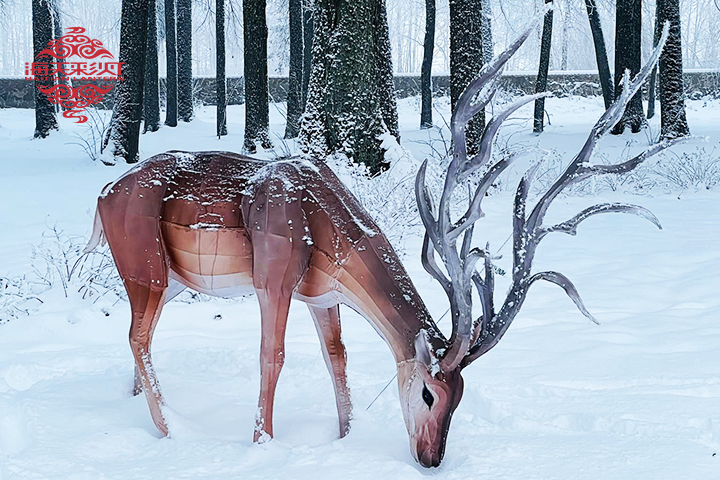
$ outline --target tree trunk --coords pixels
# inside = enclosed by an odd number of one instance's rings
[[[483,65],[482,24],[484,2],[480,0],[450,0],[450,86],[451,108],[454,109],[457,101],[464,90],[479,73]],[[476,114],[472,120],[467,123],[466,130],[466,137],[467,153],[471,155],[477,152],[477,147],[485,125],[485,115],[484,110]]]
[[[426,12],[426,25],[424,43],[424,54],[421,69],[421,109],[420,128],[430,128],[433,126],[432,115],[432,79],[431,77],[434,47],[436,10],[435,0],[425,0]]]
[[[177,39],[178,97],[178,118],[185,122],[190,122],[193,117],[193,93],[192,70],[192,0],[177,0]]]
[[[615,60],[614,84],[616,85],[615,94],[616,99],[622,94],[622,80],[625,70],[630,70],[631,80],[638,73],[641,67],[641,0],[617,0],[616,15]],[[621,119],[612,131],[613,134],[621,134],[624,130],[626,124],[630,126],[633,133],[639,132],[645,120],[642,102],[642,92],[638,92],[630,101]]]
[[[648,93],[648,101],[647,114],[646,116],[648,120],[655,116],[656,91],[657,75],[657,65],[655,64],[649,78]],[[658,10],[658,5],[656,2],[656,10],[653,41],[653,49],[657,46],[661,33],[658,22],[659,15]]]
[[[492,31],[492,16],[490,8],[489,1],[484,0],[483,5],[483,12],[481,28],[482,34],[482,46],[484,63],[488,63],[494,58],[494,47]]]
[[[303,68],[302,91],[302,110],[304,113],[306,107],[309,83],[312,69],[312,57],[314,30],[313,17],[314,4],[313,0],[303,0]]]
[[[659,61],[659,92],[661,107],[661,135],[663,139],[670,139],[689,135],[690,133],[685,111],[684,100],[681,36],[679,5],[679,0],[657,0],[658,28],[666,22],[670,23],[669,36]]]
[[[384,0],[356,0],[352,1],[318,0],[315,5],[314,15],[315,31],[313,47],[312,71],[305,114],[301,123],[300,139],[303,150],[319,158],[335,153],[342,153],[355,162],[366,164],[374,174],[387,167],[379,136],[388,132],[399,140],[396,103],[392,79],[392,66]]]
[[[216,131],[218,138],[227,134],[226,117],[226,74],[225,70],[226,58],[225,25],[225,0],[216,0]]]
[[[596,59],[603,96],[605,108],[608,109],[614,100],[614,90],[609,67],[606,48],[599,16],[596,4],[596,0],[585,0],[586,7],[592,35],[593,39]]]
[[[48,136],[51,130],[58,130],[58,125],[54,105],[50,102],[45,94],[40,91],[38,87],[48,88],[54,85],[53,77],[36,77],[34,82],[35,114],[36,124],[33,138],[44,138]],[[53,38],[52,0],[32,0],[33,46],[35,57],[44,49]],[[46,56],[32,60],[38,62],[47,62],[54,59]]]
[[[147,48],[146,52],[143,106],[144,132],[156,132],[160,127],[159,85],[158,70],[158,47],[157,24],[157,7],[156,0],[149,0],[148,5]]]
[[[553,10],[549,10],[545,15],[541,40],[541,47],[538,73],[536,83],[536,93],[544,92],[547,88],[547,81],[549,68],[551,44],[552,40]],[[544,110],[545,98],[540,98],[535,101],[534,112],[534,122],[533,131],[540,134],[544,128]],[[551,0],[545,0],[545,4],[553,2]]]
[[[394,82],[394,74],[391,51],[391,46],[385,0],[374,1],[372,21],[373,42],[376,73],[375,74],[377,93],[382,120],[390,134],[400,143],[397,106]]]
[[[175,0],[165,0],[165,33],[167,66],[166,85],[166,117],[165,124],[171,127],[177,126],[177,111],[178,105],[177,90],[178,86],[177,79],[177,53],[176,30]]]
[[[53,26],[53,39],[58,40],[63,36],[63,32],[60,11],[56,0],[52,0],[52,4]],[[57,80],[56,80],[58,84],[62,84],[71,87],[70,78],[65,76],[59,75]],[[57,112],[63,111],[69,109],[67,107],[63,107],[59,104],[55,106]]]
[[[266,0],[243,0],[244,42],[244,68],[246,121],[244,139],[244,148],[251,153],[256,153],[256,140],[260,141],[263,148],[268,149],[273,147],[268,134],[269,124],[268,78],[267,57],[267,39],[268,33],[265,10],[266,6]]]
[[[287,109],[285,138],[288,139],[297,137],[299,130],[299,120],[302,113],[303,50],[304,39],[303,36],[303,17],[302,0],[289,0],[289,38],[290,48],[289,71],[289,77],[287,97]]]
[[[118,82],[115,88],[115,96],[113,113],[110,128],[105,142],[103,156],[106,162],[112,162],[119,158],[123,158],[128,163],[136,163],[139,159],[139,138],[142,115],[144,75],[147,40],[148,0],[123,0],[120,36],[120,46],[119,61],[123,63],[123,73],[124,81]]]

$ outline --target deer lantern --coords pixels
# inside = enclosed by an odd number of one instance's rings
[[[415,184],[419,212],[426,231],[422,251],[422,266],[440,283],[450,302],[452,333],[448,339],[436,325],[389,242],[360,204],[322,161],[303,159],[267,162],[227,152],[170,152],[150,158],[104,189],[98,201],[93,234],[86,251],[92,251],[105,236],[128,294],[132,312],[130,342],[135,361],[135,393],[145,392],[155,426],[166,436],[169,430],[163,414],[164,401],[151,357],[151,339],[164,304],[185,288],[223,297],[255,291],[260,305],[262,328],[260,359],[262,377],[254,440],[259,441],[273,436],[273,405],[275,389],[283,364],[285,330],[291,298],[306,302],[317,328],[324,356],[334,384],[341,437],[348,433],[351,410],[338,304],[347,304],[369,320],[391,348],[397,365],[399,396],[414,458],[426,468],[441,464],[451,418],[463,395],[462,370],[497,344],[519,311],[531,285],[541,279],[561,286],[585,315],[591,319],[572,283],[562,274],[550,271],[530,274],[534,253],[541,239],[553,231],[574,234],[579,223],[592,215],[609,212],[635,213],[660,226],[655,216],[642,207],[624,204],[604,204],[590,207],[564,223],[543,226],[543,218],[550,204],[564,188],[592,176],[626,172],[675,142],[660,143],[629,161],[614,165],[593,165],[588,162],[598,140],[616,124],[629,100],[639,89],[658,58],[668,30],[650,60],[632,82],[625,76],[623,93],[598,121],[579,154],[531,210],[525,205],[533,168],[520,181],[514,201],[512,286],[498,311],[495,307],[492,253],[472,245],[473,226],[483,215],[481,203],[492,182],[513,162],[514,154],[491,164],[491,144],[503,121],[522,106],[545,94],[525,96],[487,123],[478,151],[472,158],[465,153],[465,123],[493,98],[504,65],[530,34],[537,20],[508,49],[488,63],[459,99],[450,124],[454,149],[437,209],[425,184],[427,162],[420,167]],[[472,175],[484,171],[466,212],[454,222],[450,213],[451,195]],[[481,301],[481,315],[474,320],[471,293],[474,287]],[[440,269],[435,255],[445,264]]]

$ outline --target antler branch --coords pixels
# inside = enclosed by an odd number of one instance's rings
[[[528,213],[527,198],[530,184],[539,164],[527,171],[516,191],[513,214],[513,258],[512,285],[498,313],[494,312],[494,274],[489,245],[484,249],[471,247],[475,222],[484,216],[481,206],[482,200],[497,177],[519,156],[527,152],[517,152],[505,157],[486,170],[473,193],[469,191],[469,207],[456,223],[451,222],[450,202],[456,187],[490,161],[494,139],[504,121],[522,106],[548,94],[544,93],[524,97],[515,102],[488,123],[481,138],[478,154],[467,160],[465,140],[465,124],[490,101],[496,90],[503,67],[542,19],[544,14],[538,16],[508,49],[486,65],[461,96],[451,121],[454,151],[447,173],[436,216],[425,182],[427,161],[423,163],[417,175],[415,189],[420,215],[426,230],[422,254],[423,266],[442,286],[449,298],[452,314],[453,330],[440,365],[443,371],[462,368],[494,347],[505,333],[522,306],[530,286],[540,279],[561,287],[585,316],[597,323],[585,307],[573,283],[561,273],[550,271],[531,274],[531,266],[538,244],[550,232],[561,232],[574,235],[579,224],[589,217],[603,213],[630,213],[641,216],[661,228],[658,219],[644,207],[619,203],[600,204],[589,207],[565,222],[547,227],[541,225],[548,207],[564,188],[595,175],[626,173],[634,169],[648,158],[686,139],[679,139],[659,143],[628,161],[613,165],[591,165],[589,161],[597,141],[619,121],[626,106],[645,81],[659,57],[668,35],[668,24],[664,28],[660,41],[649,61],[631,83],[628,71],[624,76],[624,89],[617,101],[605,112],[594,126],[581,150],[561,175]],[[472,286],[478,291],[482,306],[482,317],[472,320]],[[445,265],[446,275],[435,262],[436,251]],[[480,260],[484,260],[484,270],[482,274],[475,267]],[[463,235],[462,244],[458,252],[457,241]]]

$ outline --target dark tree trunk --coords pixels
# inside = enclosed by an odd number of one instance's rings
[[[268,134],[269,124],[268,74],[267,61],[267,41],[268,33],[265,10],[266,6],[266,0],[243,0],[244,42],[244,71],[246,118],[244,141],[244,149],[253,154],[256,150],[255,142],[259,140],[264,149],[273,148]]]
[[[392,79],[392,68],[384,0],[357,0],[353,1],[319,0],[315,3],[314,18],[313,63],[306,110],[302,120],[300,138],[303,150],[319,158],[335,153],[342,153],[355,162],[364,163],[374,174],[387,167],[379,135],[388,132],[398,139],[397,110]]]
[[[391,135],[400,143],[397,106],[394,84],[394,79],[389,32],[385,0],[374,1],[373,10],[372,25],[375,65],[376,70],[375,74],[377,94],[383,122]]]
[[[549,68],[551,44],[552,40],[553,10],[549,10],[545,15],[541,40],[541,46],[538,73],[536,83],[536,93],[544,92],[547,88],[547,81]],[[540,98],[535,101],[534,112],[534,122],[533,131],[540,134],[544,128],[544,111],[545,98]],[[552,0],[545,0],[545,3],[552,3]]]
[[[482,32],[483,0],[450,0],[450,86],[451,106],[453,110],[459,97],[467,86],[479,73],[483,65]],[[485,125],[485,115],[484,110],[476,114],[466,127],[466,138],[467,152],[472,155],[477,152],[477,147]]]
[[[657,65],[655,65],[649,78],[648,93],[648,103],[647,114],[646,116],[648,120],[655,116],[656,89],[657,77]],[[653,42],[653,49],[656,47],[659,41],[661,33],[658,22],[659,15],[657,7],[659,6],[656,2],[656,11]]]
[[[420,128],[430,128],[433,126],[432,113],[432,67],[434,46],[436,10],[435,0],[425,0],[426,12],[426,25],[424,43],[424,52],[421,70],[421,109]]]
[[[37,87],[49,88],[54,85],[53,77],[36,77],[34,82],[35,106],[35,116],[36,122],[34,138],[44,138],[48,136],[51,130],[57,130],[58,126],[54,106],[48,99]],[[52,4],[51,0],[32,0],[33,45],[34,57],[40,53],[53,38]],[[42,57],[32,60],[39,62],[49,62],[51,57]]]
[[[226,117],[226,74],[225,70],[226,56],[225,31],[225,0],[216,0],[216,131],[218,138],[227,134]]]
[[[599,16],[596,4],[596,0],[585,0],[587,12],[594,44],[596,59],[603,96],[605,108],[609,108],[614,99],[614,90],[608,61],[606,48]]]
[[[166,85],[166,117],[165,124],[171,127],[177,126],[177,120],[178,116],[177,112],[178,104],[177,90],[178,86],[177,71],[177,53],[176,30],[175,0],[165,0],[165,33],[167,66]]]
[[[144,75],[147,42],[148,8],[149,0],[123,0],[120,36],[120,46],[119,61],[123,63],[123,73],[124,81],[118,83],[115,89],[115,96],[113,113],[110,128],[105,142],[103,156],[108,160],[122,158],[128,163],[136,163],[139,159],[139,138],[142,115]]]
[[[156,132],[160,127],[159,83],[158,72],[158,46],[157,23],[157,7],[156,0],[149,0],[148,5],[147,48],[146,52],[143,106],[144,132]]]
[[[193,93],[192,70],[192,0],[177,0],[177,38],[178,88],[178,118],[185,122],[191,121],[193,117]]]
[[[638,73],[641,67],[641,0],[617,0],[616,13],[615,62],[614,82],[615,86],[615,99],[619,97],[622,91],[622,80],[625,70],[629,70],[631,79]],[[613,130],[612,134],[622,134],[626,125],[630,126],[633,133],[639,132],[645,120],[642,102],[642,93],[638,92],[630,101],[621,119]]]
[[[299,131],[299,122],[302,111],[303,52],[303,46],[304,42],[303,33],[303,17],[302,0],[289,0],[289,38],[290,48],[289,71],[289,77],[287,97],[287,109],[285,139],[296,138]]]
[[[312,57],[314,30],[313,19],[313,12],[314,4],[313,0],[303,0],[303,68],[302,91],[302,110],[304,113],[306,107],[309,83],[312,69]]]
[[[60,11],[56,0],[53,0],[52,3],[53,27],[53,39],[58,40],[63,36],[63,32]],[[59,76],[57,80],[56,80],[58,84],[62,84],[70,87],[71,83],[69,77],[63,76]],[[63,110],[68,110],[68,108],[60,105],[56,105],[56,112]]]
[[[659,61],[659,92],[661,107],[661,135],[665,140],[689,135],[690,133],[685,110],[684,99],[680,17],[679,8],[679,0],[657,0],[658,21],[658,28],[666,22],[670,23],[669,36]]]
[[[489,63],[492,59],[494,55],[494,47],[492,31],[492,16],[489,3],[487,0],[483,0],[483,14],[481,27],[482,35],[482,43],[484,63]]]

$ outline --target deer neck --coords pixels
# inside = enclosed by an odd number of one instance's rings
[[[394,250],[384,237],[365,238],[355,248],[342,267],[337,278],[343,302],[351,306],[368,320],[389,346],[398,364],[415,359],[414,341],[419,332],[424,329],[432,335],[437,329],[426,307]]]

